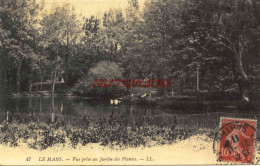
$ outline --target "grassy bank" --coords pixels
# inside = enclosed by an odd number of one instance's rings
[[[163,97],[157,97],[135,98],[131,101],[129,97],[125,101],[130,103],[133,102],[136,104],[146,106],[148,105],[153,107],[158,106],[175,110],[185,110],[187,113],[194,110],[200,110],[200,112],[212,111],[222,109],[227,110],[231,109],[235,109],[244,112],[257,112],[260,108],[260,102],[259,104],[260,96],[258,93],[252,93],[249,95],[250,101],[246,102],[241,100],[239,93],[217,92],[212,93],[206,92],[193,92],[191,93],[185,93],[173,96]]]

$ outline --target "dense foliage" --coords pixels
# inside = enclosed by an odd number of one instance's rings
[[[110,76],[110,72],[104,72],[106,66],[98,65],[105,61],[113,73],[121,73],[117,77],[133,79],[160,79],[164,78],[171,79],[174,85],[164,89],[165,96],[172,90],[180,92],[196,88],[196,71],[200,72],[200,89],[207,91],[217,91],[240,92],[242,99],[247,99],[249,93],[259,89],[260,72],[259,59],[259,26],[256,1],[243,0],[148,0],[141,9],[137,0],[130,0],[127,8],[123,10],[116,9],[105,12],[102,18],[92,16],[83,20],[76,14],[72,6],[68,4],[55,7],[49,12],[45,12],[42,4],[38,4],[35,0],[3,0],[0,6],[0,82],[1,88],[13,92],[30,91],[34,83],[51,80],[51,92],[54,93],[56,80],[63,78],[68,89],[75,88],[82,96],[93,91],[89,86],[93,78],[99,75],[105,78]],[[96,95],[102,95],[107,92],[95,92]]]
[[[98,63],[95,67],[90,68],[89,73],[84,77],[80,79],[72,89],[73,93],[80,96],[100,97],[105,98],[112,98],[116,97],[121,96],[126,92],[126,88],[121,85],[117,87],[116,87],[114,83],[111,87],[98,87],[101,82],[101,80],[105,80],[104,84],[108,85],[110,84],[109,82],[113,79],[120,79],[122,78],[122,74],[121,70],[118,65],[114,62],[104,61]]]
[[[90,123],[88,119],[84,118],[74,124],[61,121],[53,123],[38,122],[35,120],[24,121],[20,118],[13,119],[11,123],[3,122],[0,126],[0,144],[8,145],[12,147],[19,146],[20,143],[26,143],[28,147],[41,150],[57,145],[67,146],[76,148],[79,145],[84,146],[90,143],[98,143],[101,145],[106,146],[123,148],[143,146],[151,146],[169,144],[176,140],[176,139],[181,140],[188,138],[191,134],[190,130],[178,129],[167,127],[163,127],[147,125],[137,126],[127,121],[110,116],[108,120],[102,118],[96,123]]]

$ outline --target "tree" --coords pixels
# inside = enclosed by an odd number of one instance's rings
[[[140,63],[141,61],[140,67],[143,75],[147,78],[156,78],[173,79],[187,65],[187,55],[190,51],[190,48],[184,34],[183,35],[181,20],[178,15],[179,9],[179,1],[163,0],[151,0],[146,3],[143,14],[138,14],[143,18],[138,21],[133,20],[133,29],[129,35],[133,40],[129,40],[133,43],[129,43],[130,47],[128,52],[132,51],[133,56],[138,57]],[[139,18],[137,17],[133,17],[135,12],[130,12],[130,18]],[[167,90],[168,89],[164,88],[164,96],[167,96]],[[137,59],[133,60],[137,62]],[[141,55],[139,57],[136,55]],[[136,44],[134,45],[134,41]]]
[[[137,0],[131,0],[126,10],[126,14],[124,26],[124,27],[119,28],[121,29],[120,34],[122,35],[121,38],[120,42],[121,48],[121,54],[119,63],[123,68],[124,66],[124,76],[130,78],[145,78],[146,72],[147,71],[143,64],[145,58],[143,54],[145,50],[144,49],[142,42],[145,36],[143,35],[144,33],[142,27],[144,24],[144,20],[139,9],[138,2]]]
[[[183,20],[187,26],[186,29],[191,37],[191,41],[199,52],[209,54],[208,56],[215,57],[225,62],[231,62],[225,64],[233,73],[239,86],[241,94],[243,100],[248,100],[248,94],[249,80],[247,72],[249,65],[254,65],[255,53],[256,38],[260,38],[256,28],[256,19],[252,4],[248,3],[248,1],[238,0],[230,0],[226,1],[212,0],[213,1],[203,0],[197,1],[191,0],[187,0],[184,6],[185,7]]]
[[[29,85],[29,87],[22,87],[26,89],[30,88],[32,80],[33,73],[37,67],[36,63],[39,57],[36,50],[37,44],[35,40],[38,33],[37,29],[38,19],[37,20],[38,12],[42,9],[42,5],[38,4],[35,0],[20,0],[8,1],[4,0],[6,1],[1,2],[0,13],[0,31],[1,35],[0,40],[1,52],[2,72],[2,83],[5,87],[9,87],[10,90],[15,90],[19,92],[21,89],[21,85]],[[21,72],[25,73],[25,77],[21,78]],[[28,84],[24,84],[21,82],[29,82]],[[21,67],[26,65],[26,68]]]
[[[106,79],[106,84],[109,84],[110,79],[118,79],[118,80],[122,78],[122,72],[120,68],[115,62],[105,61],[101,61],[89,70],[88,74],[81,78],[76,84],[73,88],[73,92],[76,94],[83,96],[100,97],[107,98],[111,98],[119,96],[123,94],[126,90],[126,88],[121,85],[119,87],[115,87],[115,86],[113,83],[111,87],[98,87],[100,86],[93,87],[93,84],[94,80],[100,81],[102,79]]]
[[[77,43],[80,36],[79,33],[80,35],[79,27],[80,29],[79,22],[75,14],[74,13],[73,9],[70,8],[69,4],[62,5],[64,6],[54,8],[52,12],[49,14],[45,15],[45,16],[42,21],[43,31],[42,36],[43,34],[43,45],[47,48],[48,48],[50,54],[50,58],[53,62],[53,72],[51,77],[52,79],[52,88],[51,92],[53,96],[54,93],[56,80],[58,73],[58,69],[61,70],[62,68],[61,69],[62,64],[65,64],[65,69],[66,81],[67,83],[67,79],[69,55],[71,54],[70,46]],[[65,56],[65,57],[58,53],[64,50],[64,46],[66,47]]]
[[[100,32],[104,35],[101,36],[101,41],[102,41],[101,45],[103,46],[103,49],[111,62],[113,61],[115,62],[119,59],[117,56],[121,48],[122,34],[124,32],[125,22],[122,11],[120,10],[110,10],[109,12],[104,14],[103,21],[103,26]]]

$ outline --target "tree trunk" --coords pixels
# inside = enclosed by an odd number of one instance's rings
[[[35,86],[37,92],[39,90],[39,86],[38,81],[39,80],[35,79],[35,83],[37,83],[36,88]]]
[[[68,80],[68,53],[66,54],[65,63],[66,63],[65,66],[65,86],[67,90]]]
[[[162,87],[164,88],[164,97],[167,97],[168,96],[167,92],[167,88],[166,87]],[[166,74],[164,77],[165,81],[166,79]]]
[[[8,87],[7,82],[7,68],[5,68],[4,73],[4,84],[3,84],[6,91],[7,85]]]
[[[247,101],[249,101],[248,96],[248,77],[244,70],[242,60],[242,52],[239,53],[239,55],[236,51],[234,58],[235,60],[235,64],[238,70],[238,72],[241,78],[239,82],[240,89],[242,100]]]
[[[181,94],[183,94],[185,87],[185,78],[182,70],[182,74],[180,84],[181,90]]]
[[[51,116],[51,122],[54,123],[55,117],[55,103],[54,96],[52,96],[51,99],[51,111],[52,109]]]
[[[68,66],[69,52],[69,37],[67,33],[67,46],[66,44],[67,49],[66,47],[67,51],[65,59],[65,84],[66,82],[65,86],[67,90],[68,80]]]
[[[58,59],[58,50],[57,48],[56,53],[55,65],[54,70],[53,80],[51,94],[53,96],[54,95],[56,80],[57,73]]]
[[[39,111],[41,112],[42,111],[42,107],[41,98],[39,98]]]
[[[11,68],[9,65],[8,70],[8,75],[9,79],[7,79],[8,81],[8,86],[10,91],[13,91],[13,88],[11,78],[10,80],[11,74]]]
[[[42,79],[43,81],[42,76],[40,82],[41,82],[40,86],[40,90],[42,90]]]
[[[33,72],[31,71],[29,82],[29,89],[28,87],[29,91],[29,93],[30,95],[32,91],[32,87],[33,85],[32,84],[33,80],[32,82]]]
[[[4,89],[5,85],[5,68],[3,66],[5,65],[1,64],[0,78],[0,86],[1,90]]]
[[[0,88],[1,88],[0,90],[4,90],[6,87],[6,73],[8,72],[6,72],[8,64],[8,59],[5,53],[5,47],[6,46],[2,45],[0,54],[0,68],[1,66],[0,73]],[[0,42],[3,43],[3,41]]]
[[[19,62],[17,68],[17,72],[16,85],[16,91],[19,92],[20,92],[20,84],[21,76],[20,78],[21,65]]]

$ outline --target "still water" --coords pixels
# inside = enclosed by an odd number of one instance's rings
[[[71,122],[77,122],[85,118],[92,122],[98,122],[102,118],[108,119],[112,115],[118,119],[126,119],[132,121],[136,124],[151,123],[158,125],[165,125],[165,123],[169,124],[171,123],[166,120],[170,118],[176,119],[176,115],[168,115],[159,109],[153,109],[144,107],[140,107],[132,105],[128,105],[120,103],[116,105],[114,104],[110,104],[110,101],[102,101],[104,102],[78,100],[74,97],[60,96],[54,97],[18,97],[12,98],[5,100],[1,107],[1,116],[0,120],[2,121],[6,119],[7,113],[9,116],[16,115],[22,116],[29,115],[35,115],[39,116],[41,121],[50,121],[63,120],[65,119]]]
[[[191,127],[214,128],[219,125],[219,118],[223,116],[236,117],[241,117],[241,114],[228,110],[216,110],[208,112],[194,114],[190,113],[188,114],[181,110],[164,109],[159,107],[146,107],[134,105],[130,105],[119,103],[118,105],[112,104],[109,101],[105,102],[84,101],[78,100],[74,97],[62,96],[50,97],[18,97],[6,99],[0,102],[0,123],[8,118],[10,120],[12,116],[31,117],[37,116],[39,121],[52,122],[61,120],[70,123],[76,123],[82,121],[83,119],[87,119],[91,122],[98,122],[101,118],[108,119],[111,115],[118,120],[127,120],[136,125],[142,125],[146,124],[162,126],[170,126],[174,125],[178,127]],[[246,115],[245,113],[244,118],[259,118],[255,115]],[[194,111],[199,112],[199,109]]]

